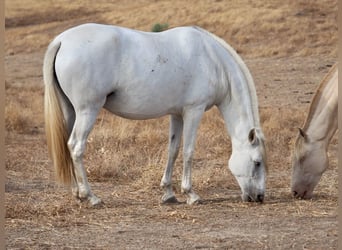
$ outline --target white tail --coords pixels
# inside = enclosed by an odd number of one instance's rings
[[[63,114],[60,104],[60,99],[58,95],[59,88],[55,73],[54,66],[55,58],[60,47],[61,43],[51,43],[44,57],[43,72],[45,86],[44,105],[45,127],[48,149],[51,158],[56,171],[57,180],[64,184],[70,184],[72,179],[74,170],[73,163],[67,144],[69,135],[66,127],[66,123]]]

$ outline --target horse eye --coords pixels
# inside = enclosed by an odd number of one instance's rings
[[[254,161],[255,168],[256,167],[260,167],[261,166],[261,162],[259,161]]]

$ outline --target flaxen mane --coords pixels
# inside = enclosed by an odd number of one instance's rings
[[[338,65],[338,63],[335,63],[323,79],[319,85],[313,98],[310,106],[308,115],[306,120],[303,126],[303,130],[306,131],[313,118],[314,114],[314,112],[316,109],[319,103],[319,101],[321,98],[321,96],[325,87],[328,83],[336,69]]]

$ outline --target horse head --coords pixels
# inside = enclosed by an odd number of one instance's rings
[[[318,183],[323,173],[328,166],[328,158],[326,150],[323,141],[315,141],[311,140],[309,136],[301,129],[299,129],[299,134],[295,143],[295,148],[292,161],[292,179],[291,190],[294,197],[299,198],[310,199],[312,195],[314,189]]]
[[[257,134],[257,130],[254,128],[250,130],[247,140],[243,143],[237,147],[234,147],[231,157],[229,161],[229,168],[237,180],[242,192],[242,201],[252,201],[261,202],[264,200],[265,190],[265,185],[267,168],[265,148],[263,136]]]

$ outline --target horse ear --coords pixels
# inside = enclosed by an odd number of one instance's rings
[[[308,139],[308,137],[306,133],[300,128],[298,128],[300,136],[305,140],[303,141],[307,141]]]
[[[256,134],[255,128],[254,128],[252,129],[251,129],[248,136],[249,142],[253,145],[257,145],[258,141]]]
[[[304,138],[308,137],[307,136],[304,131],[300,128],[298,128],[300,136]]]

